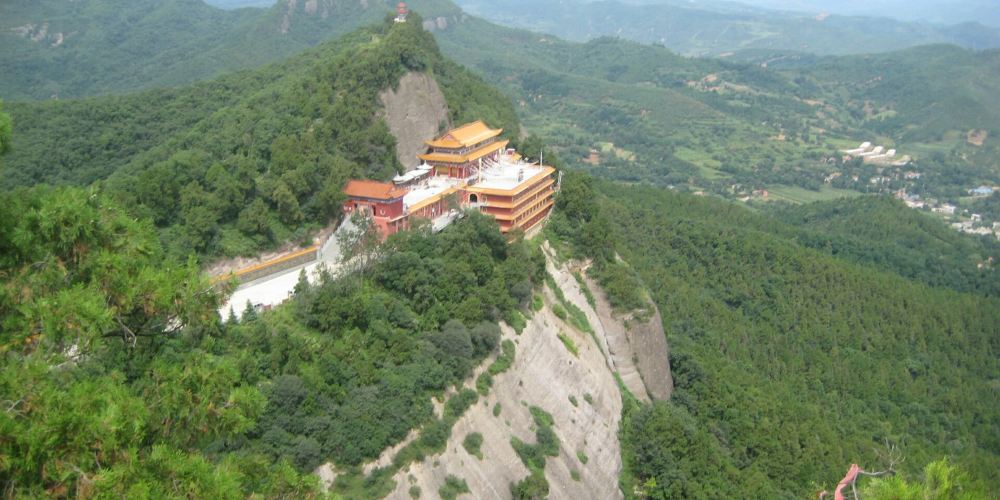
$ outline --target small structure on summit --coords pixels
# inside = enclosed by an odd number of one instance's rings
[[[396,9],[397,15],[394,21],[397,23],[405,23],[407,17],[409,13],[407,5],[405,2],[399,2]]]
[[[424,163],[415,169],[395,177],[392,183],[353,180],[343,189],[348,198],[343,207],[346,216],[358,210],[371,215],[385,237],[406,228],[411,217],[431,219],[434,229],[440,230],[457,217],[459,208],[471,208],[496,218],[504,234],[515,228],[529,229],[541,222],[552,210],[554,193],[558,188],[555,169],[541,164],[527,162],[516,151],[507,148],[509,141],[499,139],[503,129],[492,129],[480,120],[451,130],[437,138],[427,141],[428,151],[418,156]]]

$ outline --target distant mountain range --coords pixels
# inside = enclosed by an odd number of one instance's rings
[[[1000,28],[1000,10],[995,0],[803,0],[742,0],[742,3],[767,8],[792,11],[813,12],[829,12],[834,14],[893,18],[898,20],[927,22],[941,24],[958,24],[973,21]],[[676,2],[676,0],[648,0],[643,3],[661,3]],[[683,2],[700,4],[705,2],[696,0],[692,2]]]
[[[591,2],[580,0],[458,0],[457,4],[470,13],[497,23],[556,35],[573,41],[583,41],[602,36],[614,36],[645,43],[659,44],[685,55],[721,55],[745,49],[779,49],[821,54],[850,54],[884,52],[933,43],[950,43],[973,49],[1000,48],[1000,30],[971,22],[950,26],[898,21],[886,18],[850,17],[816,12],[809,14],[762,9],[734,3],[669,2],[650,4],[637,4],[614,0]]]

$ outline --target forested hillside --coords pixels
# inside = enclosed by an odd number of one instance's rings
[[[9,108],[19,124],[3,185],[10,186],[43,183],[87,185],[95,182],[135,212],[155,221],[173,254],[244,255],[289,240],[305,240],[310,230],[325,225],[339,213],[340,191],[347,177],[389,178],[401,169],[395,154],[395,141],[384,121],[377,117],[379,91],[395,85],[407,71],[431,73],[444,93],[453,122],[484,120],[517,138],[519,129],[516,115],[506,98],[459,66],[442,57],[432,36],[421,29],[419,16],[411,23],[396,25],[389,22],[355,32],[283,62],[257,70],[237,73],[185,88],[79,100],[14,105]]]
[[[885,197],[861,197],[856,199],[823,202],[796,207],[783,207],[774,214],[778,219],[797,227],[794,238],[800,244],[849,261],[866,264],[884,271],[891,271],[913,280],[935,286],[1000,298],[1000,275],[989,259],[1000,255],[1000,243],[993,237],[976,237],[963,235],[930,216],[908,208],[900,201]]]
[[[611,179],[648,182],[742,198],[763,187],[792,202],[848,196],[860,192],[891,192],[899,189],[956,203],[969,188],[1000,182],[1000,117],[993,113],[1000,77],[996,51],[975,52],[941,44],[872,56],[822,57],[766,47],[738,52],[722,59],[686,59],[659,47],[606,38],[580,44],[522,30],[502,27],[465,15],[449,0],[414,0],[411,7],[428,16],[426,28],[433,29],[445,53],[497,84],[516,103],[529,132],[546,136],[571,165]],[[176,32],[174,25],[187,26],[181,41],[161,36],[162,53],[195,51],[199,56],[179,58],[162,82],[137,70],[118,76],[119,66],[98,73],[24,51],[32,61],[54,61],[11,73],[43,79],[48,71],[65,71],[86,84],[99,76],[123,86],[77,90],[67,95],[176,84],[211,75],[197,68],[219,71],[263,64],[384,15],[390,9],[383,2],[354,3],[328,0],[321,2],[280,3],[270,8],[199,13],[198,8],[182,9],[173,0],[159,6],[170,11],[144,20],[150,31]],[[873,165],[842,163],[840,150],[871,140],[916,159],[909,168],[885,172]],[[238,23],[226,34],[214,28],[212,49],[196,49],[198,24],[191,20],[246,16],[256,11],[252,21]],[[44,1],[37,7],[5,5],[19,21],[35,8],[43,18],[53,13]],[[0,86],[7,101],[29,97],[21,83]],[[143,113],[156,119],[144,120],[156,135],[164,115],[156,107]],[[83,60],[116,51],[96,43],[79,56]],[[95,16],[93,32],[110,33],[107,17]],[[116,10],[109,0],[92,0],[89,9]],[[17,148],[11,164],[20,165],[20,149],[40,151],[40,143]],[[108,162],[90,162],[72,168],[107,169]],[[17,38],[9,53],[22,53],[22,44],[40,44]],[[600,152],[599,164],[584,163],[592,148]],[[48,147],[59,160],[76,153]],[[920,181],[904,179],[905,172],[921,172]],[[68,143],[88,150],[95,141],[82,144],[71,139]],[[68,130],[64,138],[91,132]],[[30,118],[36,110],[13,110]],[[146,98],[169,99],[167,91]],[[31,135],[36,127],[29,123],[25,133]],[[969,37],[972,30],[955,30]],[[133,139],[141,145],[144,134]],[[873,185],[871,178],[885,178]]]
[[[241,322],[220,323],[216,293],[191,260],[186,265],[165,255],[149,221],[138,221],[105,197],[77,188],[36,188],[0,194],[0,357],[0,394],[7,410],[0,413],[0,475],[6,495],[30,497],[48,496],[245,498],[249,496],[307,498],[320,496],[317,479],[308,473],[325,460],[345,468],[374,457],[384,448],[401,440],[413,426],[427,424],[431,429],[415,453],[435,451],[449,436],[451,422],[432,417],[430,397],[466,377],[478,361],[498,348],[499,332],[495,322],[525,305],[543,269],[541,255],[522,244],[509,245],[492,220],[482,216],[467,218],[439,237],[416,231],[390,241],[392,255],[375,266],[314,287],[299,285],[295,302],[261,318],[248,309]],[[461,413],[472,401],[456,397],[445,412]]]
[[[563,0],[456,0],[458,4],[471,13],[496,23],[554,35],[580,42],[604,36],[615,36],[643,43],[658,44],[686,55],[717,56],[745,49],[778,49],[823,54],[853,54],[883,52],[932,43],[952,43],[974,49],[1000,48],[1000,30],[970,22],[960,26],[948,27],[918,23],[909,23],[878,17],[851,17],[823,14],[819,8],[814,13],[791,12],[783,5],[777,10],[767,10],[733,2],[651,2]]]
[[[578,44],[524,31],[501,27],[472,18],[437,34],[444,51],[495,81],[518,101],[526,128],[548,138],[570,164],[613,179],[706,189],[728,197],[762,187],[798,186],[817,199],[851,194],[831,187],[865,192],[873,189],[868,180],[881,175],[893,176],[893,182],[873,188],[887,192],[905,187],[914,193],[956,199],[971,186],[1000,181],[1000,151],[994,138],[976,146],[966,141],[969,130],[985,130],[990,138],[1000,126],[1000,117],[993,115],[1000,76],[996,50],[978,53],[949,46],[931,46],[878,56],[858,56],[831,58],[763,52],[735,61],[684,58],[662,48],[606,38]],[[841,148],[854,147],[864,140],[885,140],[884,144],[916,159],[911,167],[884,171],[876,166],[841,162]],[[902,180],[902,170],[922,172],[920,183]],[[499,55],[486,40],[503,40],[508,50]],[[600,151],[599,165],[583,162],[592,148]],[[838,171],[842,175],[830,186],[824,180]]]
[[[276,3],[269,9],[246,9],[227,11],[208,6],[200,0],[91,0],[72,2],[53,0],[14,0],[0,4],[0,63],[7,70],[0,74],[0,92],[8,99],[49,99],[124,92],[153,87],[182,85],[239,69],[254,67],[279,60],[381,18],[387,9],[358,9],[352,2],[324,0],[321,8],[307,9],[304,2]]]
[[[796,243],[797,230],[774,219],[723,202],[646,187],[599,183],[597,203],[565,205],[563,215],[581,225],[577,242],[586,253],[606,253],[610,243],[636,271],[660,309],[671,346],[671,364],[677,388],[669,404],[629,409],[623,425],[623,452],[628,471],[623,480],[623,492],[637,488],[652,497],[800,497],[836,483],[851,462],[876,470],[886,464],[887,445],[898,447],[906,458],[900,473],[914,476],[929,462],[946,455],[981,480],[995,484],[1000,445],[997,439],[997,401],[992,389],[997,374],[998,300],[919,284],[896,275],[893,263],[876,270],[816,251]],[[582,201],[594,195],[586,183],[567,182],[562,196]]]

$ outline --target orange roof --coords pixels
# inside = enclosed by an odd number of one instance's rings
[[[435,140],[425,141],[429,146],[445,148],[458,148],[471,146],[500,135],[503,131],[502,129],[490,129],[482,120],[466,124],[451,130]]]
[[[462,155],[445,153],[430,153],[418,155],[419,158],[426,161],[450,163],[464,163],[477,160],[482,157],[505,148],[509,141],[504,140],[492,143],[478,149]]]
[[[399,188],[392,184],[366,180],[350,180],[342,191],[350,197],[375,199],[382,200],[389,200],[403,197],[408,191],[403,188]]]

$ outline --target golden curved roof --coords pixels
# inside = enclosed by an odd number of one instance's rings
[[[492,153],[505,149],[509,141],[505,140],[489,144],[470,152],[463,154],[440,153],[434,152],[418,155],[418,158],[427,162],[438,162],[459,164],[477,160]]]
[[[489,139],[500,135],[504,129],[490,129],[483,121],[479,120],[451,130],[434,140],[426,141],[426,144],[432,147],[447,148],[454,148],[469,147]]]

